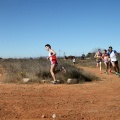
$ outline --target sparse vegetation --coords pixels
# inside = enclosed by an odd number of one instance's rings
[[[41,80],[45,80],[49,81],[52,80],[51,74],[50,74],[49,70],[50,66],[50,62],[48,61],[44,58],[39,58],[41,59],[2,59],[1,61],[1,65],[5,71],[5,76],[3,81],[9,83],[22,83],[23,78],[28,78],[30,79],[29,82],[41,82]],[[75,66],[73,66],[71,60],[66,60],[66,61],[62,59],[58,59],[58,62],[59,64],[56,70],[60,72],[56,74],[57,79],[61,81],[61,83],[66,83],[67,79],[70,78],[74,78],[78,80],[78,84],[79,83],[87,81],[91,81],[97,79],[96,76],[92,75],[89,73],[86,74],[82,69],[78,68]],[[61,71],[59,71],[62,66],[64,66],[67,71],[67,73],[66,74]]]

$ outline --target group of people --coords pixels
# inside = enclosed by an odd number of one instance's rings
[[[108,74],[109,71],[111,74],[111,70],[112,66],[116,75],[120,75],[119,70],[119,66],[117,56],[119,55],[115,49],[114,51],[111,45],[108,49],[107,51],[106,48],[103,52],[103,54],[99,48],[94,57],[96,58],[97,66],[96,64],[97,68],[99,65],[100,71],[100,73],[102,73],[102,69],[101,65],[102,61],[104,62],[106,71],[104,71]]]
[[[104,62],[106,70],[105,72],[107,73],[110,72],[111,74],[111,69],[113,66],[115,74],[120,76],[119,69],[118,59],[117,58],[118,54],[116,50],[112,50],[114,49],[110,46],[107,51],[106,48],[103,52],[103,54],[99,48],[94,57],[96,58],[97,64],[96,66],[100,68],[100,73],[102,73],[102,69],[101,65],[103,61]],[[56,66],[58,65],[56,56],[56,52],[52,49],[51,50],[51,46],[48,44],[45,45],[47,51],[49,51],[49,56],[47,57],[48,61],[49,59],[51,63],[50,72],[51,74],[53,79],[52,83],[56,84],[58,83],[55,76],[56,71],[55,70]],[[64,67],[63,67],[60,69],[66,73],[66,71]],[[73,64],[75,64],[75,57],[73,60]]]

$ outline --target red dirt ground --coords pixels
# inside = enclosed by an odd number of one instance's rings
[[[53,120],[52,115],[55,114],[56,116],[55,120],[120,120],[120,78],[114,75],[99,74],[99,70],[96,68],[81,67],[86,71],[88,71],[97,75],[102,80],[83,84],[74,84],[70,85],[62,84],[57,85],[47,84],[5,84],[1,82],[0,85],[0,120],[18,120],[16,119],[23,120]],[[0,77],[2,77],[1,73]]]

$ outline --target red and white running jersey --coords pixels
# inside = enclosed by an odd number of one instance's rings
[[[49,56],[50,58],[51,64],[58,64],[57,61],[56,55],[51,55],[54,53],[49,52]]]

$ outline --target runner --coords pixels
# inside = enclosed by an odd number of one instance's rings
[[[108,53],[107,51],[108,57],[108,65],[109,73],[112,73],[112,65],[109,52],[110,52],[108,48]]]
[[[102,54],[100,49],[99,48],[94,57],[95,59],[96,57],[97,65],[95,66],[100,67],[100,75],[102,73],[101,68],[102,58]]]
[[[106,71],[105,72],[107,75],[108,73],[108,62],[109,56],[106,49],[103,51],[102,58],[103,62],[104,61]]]
[[[51,64],[50,72],[52,76],[54,81],[53,82],[52,80],[53,84],[57,84],[58,83],[56,79],[55,73],[55,69],[58,64],[57,62],[56,53],[54,50],[52,50],[50,45],[48,44],[45,45],[47,51],[49,51],[49,57],[48,55],[47,59],[50,60]]]
[[[112,65],[114,69],[116,75],[120,76],[119,70],[119,66],[117,58],[118,54],[116,50],[113,50],[113,49],[110,45],[109,49],[109,53]]]

